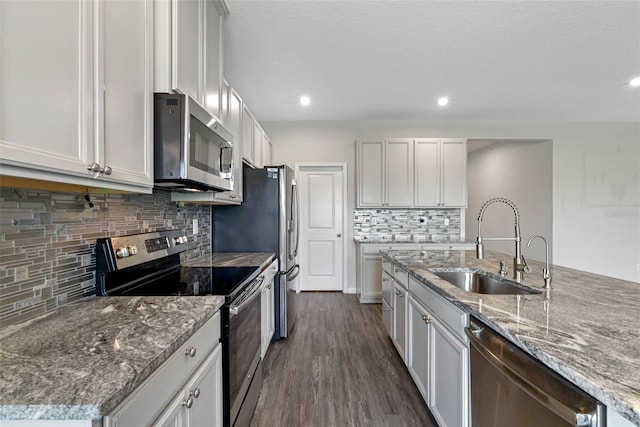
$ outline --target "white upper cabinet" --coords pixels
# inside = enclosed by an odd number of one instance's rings
[[[254,153],[254,164],[257,168],[261,168],[264,166],[262,157],[264,133],[258,121],[254,119],[254,130],[253,135],[254,139],[253,143]]]
[[[413,141],[406,139],[382,139],[378,140],[358,140],[357,145],[358,175],[358,207],[411,207],[412,203],[413,177],[412,171],[413,147]]]
[[[256,162],[254,136],[254,118],[247,105],[243,103],[242,110],[242,142],[243,140],[242,148],[243,158],[249,165],[255,166]]]
[[[416,139],[414,147],[415,151],[414,159],[415,181],[414,207],[466,207],[467,201],[466,165],[467,161],[466,140],[462,139]]]
[[[362,208],[377,207],[467,207],[466,158],[466,139],[430,139],[370,139],[357,141],[357,207]]]
[[[153,4],[151,0],[135,2],[79,1],[60,2],[42,1],[0,1],[0,56],[2,60],[0,110],[0,175],[105,188],[150,193],[152,185],[152,41],[153,31],[152,22]]]
[[[156,2],[155,21],[156,29],[155,34],[155,92],[176,92],[189,95],[216,117],[220,117],[223,59],[222,30],[223,19],[228,10],[223,0],[171,0],[164,2]]]
[[[263,166],[273,165],[272,158],[272,144],[269,138],[263,130],[262,148],[263,146],[262,153],[262,160]]]

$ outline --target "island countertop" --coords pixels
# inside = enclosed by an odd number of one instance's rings
[[[0,419],[58,419],[97,420],[108,414],[168,358],[219,310],[225,300],[222,296],[210,296],[192,297],[97,297],[69,305],[50,315],[17,326],[4,329],[0,337]]]
[[[511,256],[487,250],[484,260],[478,260],[474,251],[431,251],[381,251],[384,257],[409,270],[409,274],[460,308],[481,320],[494,330],[550,368],[635,424],[640,426],[640,284],[557,266],[551,266],[552,288],[549,292],[527,295],[491,295],[466,292],[430,272],[429,268],[468,268],[498,273],[498,260],[505,260],[509,269],[508,279],[512,271]],[[543,286],[542,271],[544,263],[527,260],[533,271],[523,276],[522,284],[539,289]]]

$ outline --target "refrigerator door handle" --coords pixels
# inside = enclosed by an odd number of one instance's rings
[[[291,248],[288,255],[290,260],[295,259],[298,253],[299,243],[299,217],[300,213],[299,202],[299,196],[297,183],[295,179],[293,179],[292,182],[291,216],[288,226],[290,233],[295,233],[295,238],[291,239],[293,237],[291,234],[289,235],[290,243],[294,243]]]
[[[300,267],[299,264],[296,264],[293,266],[288,270],[284,273],[286,275],[287,281],[291,281],[295,279],[298,275],[300,271]]]

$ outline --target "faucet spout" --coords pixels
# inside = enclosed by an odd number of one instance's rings
[[[511,240],[515,241],[514,272],[514,279],[519,282],[522,278],[522,273],[527,266],[521,251],[520,215],[515,203],[503,197],[495,197],[497,198],[492,198],[483,203],[478,214],[478,231],[476,243],[476,254],[478,259],[484,259],[484,241],[495,240]],[[508,205],[514,211],[515,227],[514,237],[510,238],[482,237],[481,231],[482,221],[487,207],[495,203],[503,203]]]
[[[549,266],[549,249],[548,244],[546,240],[543,236],[539,235],[535,235],[530,238],[526,246],[529,247],[532,241],[536,238],[540,238],[544,242],[545,246],[545,267],[543,270],[543,278],[545,285],[545,289],[551,289],[551,278]]]

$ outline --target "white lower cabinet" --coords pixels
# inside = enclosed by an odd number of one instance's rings
[[[265,356],[275,331],[275,282],[275,275],[278,269],[277,266],[278,261],[274,260],[263,274],[264,278],[263,287],[261,291],[261,356],[264,360]]]
[[[183,389],[173,400],[157,420],[153,423],[153,427],[188,427],[209,426],[222,427],[223,420],[221,380],[222,382],[222,368],[221,345],[219,344],[200,367]]]
[[[393,303],[393,329],[392,340],[396,348],[402,359],[406,361],[405,355],[406,353],[406,324],[407,302],[407,291],[402,286],[397,283],[394,283],[393,296],[392,295]]]
[[[430,381],[429,354],[431,346],[430,342],[432,334],[431,318],[426,310],[411,294],[408,298],[408,333],[407,358],[406,358],[408,370],[425,402],[429,402]]]
[[[418,250],[419,244],[403,243],[389,243],[385,244],[379,243],[359,243],[357,246],[356,288],[356,292],[361,303],[380,303],[383,296],[382,271],[382,256],[379,250]],[[392,303],[389,299],[387,302]]]
[[[217,313],[191,337],[135,390],[111,413],[103,418],[103,427],[175,426],[174,427],[222,426],[223,421],[222,402],[222,345],[219,341],[221,334],[221,313]]]
[[[428,352],[431,369],[431,389],[429,395],[428,406],[441,427],[465,427],[469,425],[469,386],[470,382],[469,375],[469,366],[468,345],[452,334],[437,318],[432,318],[431,348]]]
[[[393,343],[404,362],[421,395],[438,423],[439,427],[470,427],[470,388],[469,353],[468,341],[463,330],[468,324],[468,315],[407,273],[408,272],[394,263],[390,305],[382,299],[382,317]],[[383,280],[390,278],[387,266],[381,274]],[[389,259],[385,259],[385,267]]]

